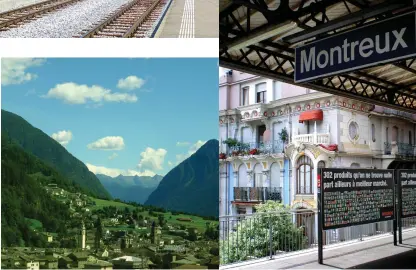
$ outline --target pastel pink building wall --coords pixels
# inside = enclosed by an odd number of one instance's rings
[[[303,95],[308,93],[306,88],[301,87],[289,84],[283,83],[282,82],[281,93],[281,98],[287,98],[295,96]]]
[[[219,89],[219,110],[224,110],[228,109],[227,107],[227,103],[228,97],[227,99],[228,91],[226,89],[229,87],[227,86],[220,86]]]
[[[240,106],[240,86],[238,83],[239,81],[243,81],[256,76],[250,74],[244,73],[237,71],[233,71],[231,75],[222,75],[219,79],[219,85],[220,83],[219,92],[219,109],[221,110],[232,109],[236,108]]]

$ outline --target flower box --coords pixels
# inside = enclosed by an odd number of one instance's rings
[[[250,155],[256,155],[260,152],[256,149],[251,149],[249,152]]]
[[[222,160],[226,159],[226,154],[224,153],[220,153],[219,155],[219,159],[223,159]]]

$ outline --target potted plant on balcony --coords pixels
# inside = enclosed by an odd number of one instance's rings
[[[259,153],[258,149],[254,148],[255,149],[251,149],[249,152],[250,155],[255,155],[259,154]]]
[[[280,131],[282,132],[278,133],[279,137],[282,142],[287,143],[288,137],[288,133],[286,127],[285,127]]]
[[[222,142],[228,146],[228,147],[232,147],[237,145],[238,143],[239,142],[235,139],[231,138],[228,138]]]
[[[226,159],[226,154],[224,153],[220,153],[219,155],[219,159],[224,160]]]
[[[232,156],[239,156],[240,155],[240,151],[232,151]]]

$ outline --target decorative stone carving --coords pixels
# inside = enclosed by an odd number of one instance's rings
[[[313,155],[315,159],[317,159],[321,153],[321,152],[318,148],[314,147],[310,147],[312,148],[309,148],[309,150]]]
[[[266,176],[266,183],[267,187],[270,187],[270,170],[266,170],[268,171],[262,171],[263,175]]]
[[[252,186],[253,178],[253,171],[247,171],[248,185],[248,187],[251,187]]]

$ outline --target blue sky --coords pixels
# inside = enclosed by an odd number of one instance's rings
[[[103,173],[111,176],[124,175],[148,175],[159,174],[164,175],[177,164],[194,152],[205,142],[218,137],[218,60],[214,58],[194,58],[96,59],[2,59],[2,78],[1,107],[21,116],[34,126],[40,129],[66,147],[69,152],[82,161],[95,173]]]

